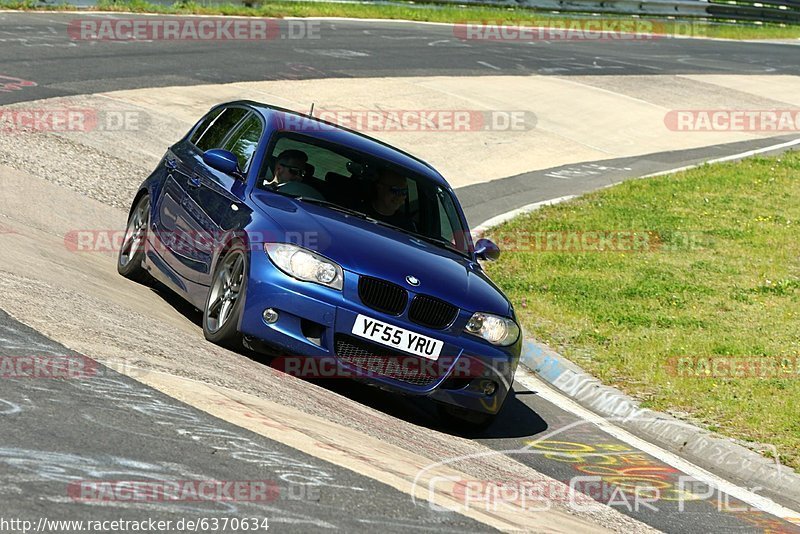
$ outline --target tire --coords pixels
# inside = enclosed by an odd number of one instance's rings
[[[145,255],[144,251],[150,219],[150,195],[145,195],[138,200],[130,214],[123,243],[118,256],[117,269],[120,275],[138,283],[147,284],[151,281],[150,275],[144,267],[143,262]]]
[[[243,348],[241,335],[238,330],[239,319],[242,312],[247,285],[248,259],[244,247],[238,242],[232,245],[217,262],[203,313],[203,331],[206,339],[216,344],[236,350]]]

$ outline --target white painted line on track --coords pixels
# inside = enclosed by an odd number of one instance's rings
[[[757,509],[800,526],[800,513],[785,507],[768,498],[736,485],[686,460],[675,454],[665,450],[615,425],[610,421],[586,408],[552,388],[525,368],[520,366],[514,379],[548,402],[582,419],[595,425],[602,431],[651,456],[708,485]]]
[[[738,160],[760,154],[791,147],[796,145],[800,145],[800,138],[791,141],[758,149],[748,151],[707,161],[702,163],[695,164],[673,169],[650,174],[640,177],[647,178],[660,176],[684,171],[694,169],[706,164],[720,163]]]
[[[648,178],[671,174],[693,169],[708,164],[720,163],[737,160],[761,154],[792,147],[800,144],[800,138],[794,140],[782,143],[710,160],[704,162],[671,169],[650,174],[639,177],[638,179]],[[490,228],[506,222],[515,217],[535,210],[543,206],[552,205],[560,203],[577,197],[577,195],[568,195],[526,205],[516,209],[495,216],[483,222],[471,230],[472,232],[478,234],[485,232]],[[622,182],[613,182],[598,189],[602,189],[614,186]]]
[[[565,196],[529,204],[491,218],[483,222],[479,225],[472,229],[473,233],[479,234],[484,232],[490,228],[503,223],[515,217],[535,210],[543,206],[550,205],[554,205],[572,199],[577,195],[568,195]]]

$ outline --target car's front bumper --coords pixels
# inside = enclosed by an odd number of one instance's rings
[[[277,269],[264,254],[254,250],[251,255],[249,280],[239,329],[246,336],[257,339],[271,347],[280,359],[278,367],[298,376],[309,378],[354,378],[403,394],[427,396],[437,401],[484,413],[494,414],[498,412],[511,388],[521,349],[521,340],[508,347],[497,347],[462,331],[472,313],[462,310],[450,328],[442,330],[431,329],[411,322],[403,315],[396,317],[379,312],[362,304],[358,296],[358,274],[346,270],[343,291],[338,291],[316,284],[296,280]],[[344,348],[352,349],[351,341],[376,348],[376,355],[397,354],[393,349],[354,337],[351,332],[358,313],[445,342],[437,363],[403,353],[399,363],[418,373],[414,379],[399,379],[397,373],[388,370],[397,368],[396,360],[388,360],[386,367],[354,365],[353,359],[343,360]],[[262,315],[267,307],[278,311],[278,320],[271,324],[265,322]],[[486,395],[487,382],[494,382],[494,392]],[[343,357],[337,356],[337,342]]]

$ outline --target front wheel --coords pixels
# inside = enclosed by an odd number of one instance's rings
[[[143,266],[144,250],[150,218],[150,199],[149,195],[143,195],[136,204],[129,218],[125,236],[119,253],[117,267],[119,274],[135,282],[146,283],[150,281],[150,275]]]
[[[205,338],[214,343],[234,349],[241,348],[241,335],[238,331],[238,325],[244,301],[244,296],[247,283],[247,257],[243,247],[238,244],[234,244],[217,263],[212,280],[203,315],[203,329]]]

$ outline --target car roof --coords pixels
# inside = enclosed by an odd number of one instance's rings
[[[246,100],[224,103],[220,106],[235,105],[243,105],[253,108],[263,116],[268,123],[275,124],[274,119],[279,119],[286,115],[290,115],[303,121],[303,129],[301,133],[309,137],[345,146],[408,169],[450,189],[450,186],[442,175],[426,162],[388,144],[358,132],[324,120],[290,110],[267,104]],[[290,128],[281,128],[279,122],[277,130],[290,132],[297,131]],[[315,124],[321,127],[315,128]]]

